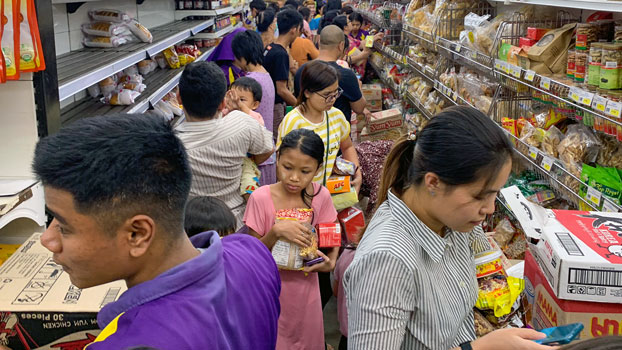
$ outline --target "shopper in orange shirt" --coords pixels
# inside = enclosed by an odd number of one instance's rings
[[[316,59],[319,55],[319,51],[310,39],[310,32],[304,33],[305,38],[302,36],[295,39],[291,46],[290,54],[297,63],[299,67],[301,66],[310,60]],[[310,14],[309,8],[304,7],[300,7],[299,12],[305,21],[308,21]]]

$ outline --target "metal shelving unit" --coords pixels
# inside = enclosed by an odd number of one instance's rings
[[[229,14],[235,14],[241,12],[246,8],[244,6],[234,7],[230,6],[212,10],[175,10],[175,20],[181,20],[187,17],[194,16],[201,16],[212,17]]]
[[[491,0],[491,1],[509,4],[536,5],[540,5],[557,7],[590,10],[617,12],[622,12],[622,2],[617,1],[597,0]]]
[[[143,60],[153,56],[167,48],[180,42],[208,27],[214,23],[213,19],[208,20],[178,21],[152,29],[153,43],[136,43],[108,49],[104,48],[86,48],[58,56],[57,61],[59,100],[63,100],[114,74]]]
[[[213,39],[221,37],[233,31],[238,28],[242,27],[243,23],[239,23],[235,25],[231,25],[213,33],[198,33],[193,36],[193,38],[208,39]]]

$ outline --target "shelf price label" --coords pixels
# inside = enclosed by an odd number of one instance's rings
[[[591,107],[596,110],[600,111],[601,112],[605,112],[608,100],[602,96],[594,95]]]
[[[456,44],[455,49],[455,51],[459,53],[460,52],[462,47],[461,44]]]
[[[495,59],[495,69],[496,69],[500,71],[504,70],[502,69],[503,65],[502,64],[506,62],[504,62],[499,59]]]
[[[553,158],[545,155],[543,155],[543,158],[541,164],[542,168],[543,168],[548,172],[550,172],[551,171],[553,166],[554,160]]]
[[[589,107],[590,106],[592,105],[592,102],[595,95],[594,93],[591,93],[587,91],[583,91],[581,97],[580,103]]]
[[[586,200],[587,200],[592,204],[593,204],[597,207],[599,207],[602,198],[602,194],[591,186],[587,186]]]
[[[454,91],[453,92],[453,97],[452,95],[454,102],[457,102],[458,97],[458,93]]]
[[[615,213],[618,212],[618,208],[609,200],[605,199],[603,204],[602,211],[607,212],[611,212]]]
[[[609,100],[607,103],[605,113],[610,116],[618,118],[620,117],[622,109],[622,103]]]
[[[510,69],[510,74],[515,77],[520,79],[522,71],[522,68],[514,65],[509,65]]]
[[[477,60],[477,58],[478,56],[476,51],[472,51],[471,56],[471,57],[473,60]]]
[[[541,78],[540,85],[541,88],[547,90],[547,91],[550,90],[551,86],[551,79],[547,77],[542,76]]]
[[[530,147],[529,148],[529,155],[532,159],[536,160],[538,156],[539,152],[538,148],[532,146]]]
[[[579,102],[580,102],[581,95],[581,91],[578,89],[574,87],[571,87],[568,94],[568,98],[573,101],[578,103]]]
[[[532,70],[527,70],[525,73],[525,80],[532,82],[535,78],[536,72]]]

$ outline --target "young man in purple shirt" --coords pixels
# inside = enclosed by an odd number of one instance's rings
[[[190,189],[191,174],[185,149],[169,125],[157,117],[141,115],[120,115],[83,119],[40,141],[37,145],[33,164],[34,172],[44,185],[46,205],[54,219],[41,238],[42,244],[54,254],[54,261],[63,266],[75,287],[86,288],[121,279],[125,280],[129,289],[116,301],[105,306],[98,314],[98,323],[103,330],[94,342],[86,346],[88,350],[112,350],[143,346],[165,349],[275,349],[279,312],[280,279],[277,268],[269,250],[258,240],[248,235],[236,234],[220,239],[215,231],[204,232],[189,239],[184,232],[184,209]]]

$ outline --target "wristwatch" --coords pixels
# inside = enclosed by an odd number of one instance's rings
[[[471,347],[471,342],[467,342],[460,344],[460,349],[463,350],[473,350],[472,345]]]

